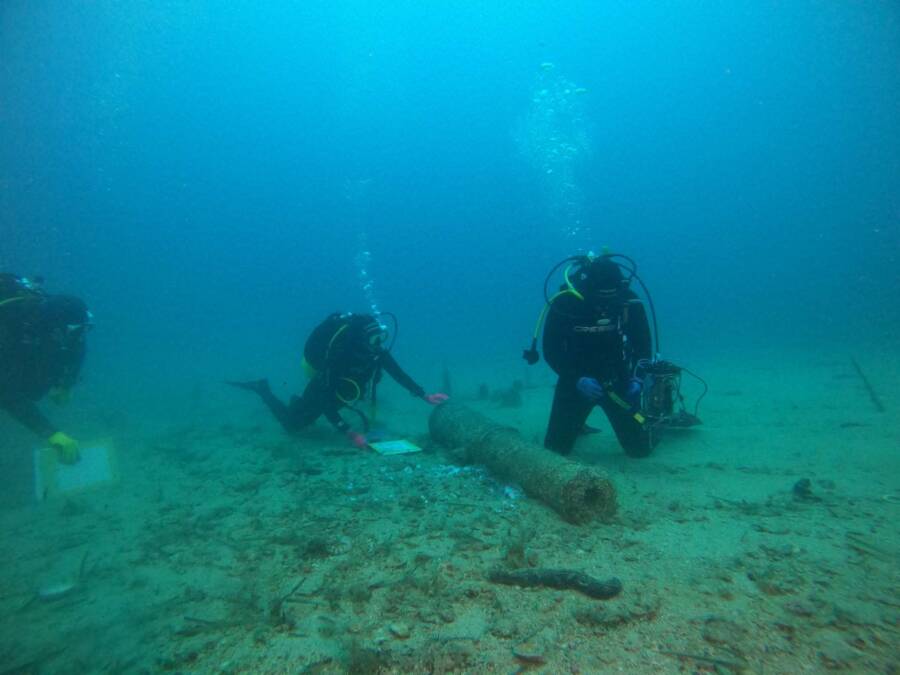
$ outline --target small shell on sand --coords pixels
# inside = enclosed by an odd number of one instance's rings
[[[77,588],[77,583],[70,581],[64,581],[45,585],[37,590],[37,598],[45,602],[51,602],[62,598],[70,594]]]
[[[513,655],[518,659],[523,662],[531,664],[542,664],[546,662],[545,654],[543,649],[535,643],[526,641],[518,644],[513,649]]]
[[[391,623],[388,627],[389,631],[395,637],[399,639],[408,639],[411,634],[410,628],[404,623]]]

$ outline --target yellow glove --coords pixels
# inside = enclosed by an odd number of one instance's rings
[[[70,401],[71,395],[71,390],[66,387],[58,386],[50,389],[49,396],[50,400],[55,404],[59,406],[64,406]]]
[[[49,437],[49,443],[56,450],[58,458],[62,463],[69,464],[74,464],[80,459],[80,455],[77,441],[66,434],[58,431]]]

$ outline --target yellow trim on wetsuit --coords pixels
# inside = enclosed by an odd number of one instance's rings
[[[336,389],[334,394],[340,401],[346,405],[350,405],[360,399],[362,395],[362,390],[360,385],[354,380],[348,377],[342,377],[339,379],[350,383],[355,391],[354,395],[350,398],[343,397]],[[330,339],[326,351],[324,359],[324,365],[327,369],[331,350],[336,340],[349,326],[349,322],[346,322],[339,328],[335,332]],[[304,356],[303,365],[304,370],[309,377],[313,377],[318,374],[318,370],[309,363]]]
[[[547,313],[554,302],[561,296],[567,294],[572,294],[578,299],[584,301],[584,296],[574,287],[569,278],[569,273],[574,264],[568,266],[564,272],[564,277],[567,288],[559,291],[555,294],[546,302],[537,319],[533,333],[533,339],[537,341],[542,326],[546,318]]]
[[[0,307],[4,306],[11,303],[18,301],[23,301],[29,298],[28,296],[23,295],[17,296],[0,301]]]
[[[360,385],[353,379],[346,377],[341,377],[340,380],[349,382],[355,389],[355,393],[354,397],[350,399],[346,399],[340,395],[336,388],[335,390],[335,395],[343,404],[350,405],[361,398],[362,392]]]
[[[609,390],[607,394],[611,400],[624,409],[631,411],[631,405],[626,401],[620,397],[613,391]],[[639,411],[631,416],[640,424],[645,423],[645,418]]]
[[[571,282],[569,278],[569,273],[574,265],[574,263],[568,266],[564,272],[564,278],[569,292],[575,295],[578,299],[583,301],[584,297],[574,286]]]
[[[325,362],[327,363],[330,352],[335,341],[340,334],[348,328],[349,323],[345,323],[337,330],[329,341],[325,356]]]
[[[533,333],[533,339],[537,339],[547,314],[553,302],[561,296],[567,294],[572,294],[581,299],[583,299],[577,291],[566,289],[567,290],[562,290],[553,295],[544,306],[539,315]]]
[[[304,356],[302,360],[301,366],[305,374],[309,379],[313,379],[318,373],[317,369],[309,363],[305,356]]]

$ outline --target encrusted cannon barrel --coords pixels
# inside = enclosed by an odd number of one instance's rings
[[[438,406],[431,414],[429,425],[432,438],[446,448],[461,463],[483,465],[500,478],[518,483],[529,497],[540,501],[554,509],[568,522],[579,524],[588,522],[596,518],[608,520],[616,511],[616,492],[610,480],[602,473],[594,469],[572,461],[523,439],[517,430],[497,424],[481,414],[463,405],[450,402]]]

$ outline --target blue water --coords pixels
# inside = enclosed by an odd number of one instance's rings
[[[398,311],[407,361],[517,359],[541,303],[540,288],[546,269],[580,245],[607,246],[636,258],[659,309],[664,352],[687,352],[695,359],[725,343],[840,340],[885,341],[897,338],[900,191],[900,11],[894,3],[753,2],[712,5],[691,3],[488,3],[305,3],[263,8],[254,3],[99,3],[67,5],[6,1],[0,9],[0,217],[3,230],[0,268],[46,276],[48,288],[75,292],[87,299],[96,316],[89,378],[170,391],[172,381],[289,367],[306,330],[330,310],[367,308],[356,265],[360,232],[365,231],[380,308]],[[517,142],[547,73],[540,64],[553,64],[551,75],[584,90],[559,133],[538,127],[543,150],[577,132],[584,146],[567,166],[578,203],[570,210],[553,206],[553,179],[525,158]],[[565,234],[577,215],[590,232],[577,243]]]
[[[371,458],[325,458],[296,481],[271,461],[315,462],[299,450],[257,449],[259,429],[279,440],[278,430],[256,401],[221,385],[225,379],[268,377],[281,397],[302,389],[301,350],[307,333],[330,312],[383,310],[399,316],[396,358],[429,392],[440,388],[445,365],[460,395],[520,378],[546,386],[553,380],[545,364],[527,370],[521,358],[541,307],[544,276],[565,255],[606,247],[634,258],[657,306],[662,354],[708,376],[713,386],[702,432],[682,436],[642,465],[622,458],[609,434],[587,441],[620,482],[626,540],[630,523],[670,518],[681,500],[704,509],[709,498],[787,500],[798,477],[811,476],[816,494],[876,500],[849,527],[867,531],[871,513],[887,532],[897,490],[877,481],[891,478],[891,452],[900,306],[900,3],[737,0],[730,2],[292,2],[44,2],[0,1],[0,270],[45,278],[47,291],[78,294],[96,317],[82,380],[69,410],[43,409],[78,438],[114,437],[131,471],[117,497],[151,543],[118,550],[116,525],[50,555],[44,541],[65,540],[70,524],[121,511],[102,494],[84,510],[21,513],[15,554],[7,555],[6,628],[26,601],[31,616],[55,617],[56,605],[33,604],[32,588],[99,559],[115,561],[114,601],[124,617],[155,602],[150,591],[183,594],[175,582],[141,580],[136,564],[168,566],[152,557],[169,529],[208,505],[223,534],[290,518],[301,486],[328,479],[336,501],[358,498],[346,481],[363,481],[383,503],[400,503],[390,472]],[[0,414],[3,506],[30,504],[30,449],[35,439]],[[56,657],[43,630],[34,630],[20,654],[16,635],[0,639],[0,666]],[[524,412],[499,411],[535,439],[542,434],[550,393],[542,388]],[[97,638],[109,612],[72,605],[61,623],[72,645],[82,624]],[[271,481],[258,496],[227,492],[254,461]],[[707,526],[682,536],[681,519],[660,551],[704,549]],[[889,417],[874,412],[848,357],[857,359],[885,400]],[[750,550],[741,516],[713,515],[732,528],[711,532]],[[137,652],[153,669],[159,646],[125,623]],[[441,489],[462,490],[438,467],[427,513],[443,507]],[[397,428],[424,431],[427,407],[386,420]],[[189,453],[216,458],[177,483]],[[93,599],[109,582],[101,563],[86,594]],[[848,570],[839,527],[832,570]],[[311,444],[341,443],[322,422]],[[409,398],[392,384],[382,390],[388,404]],[[858,578],[835,584],[851,603]],[[155,438],[186,427],[189,435],[155,445]],[[470,500],[490,489],[473,479]],[[240,555],[269,556],[239,542]],[[698,617],[713,605],[696,606],[682,616]],[[731,555],[713,543],[702,555]],[[889,574],[863,572],[876,585]],[[647,569],[664,569],[651,552]],[[820,647],[807,640],[815,666]],[[770,466],[740,474],[756,461]],[[634,569],[613,556],[627,577]],[[673,626],[688,622],[672,609]]]

